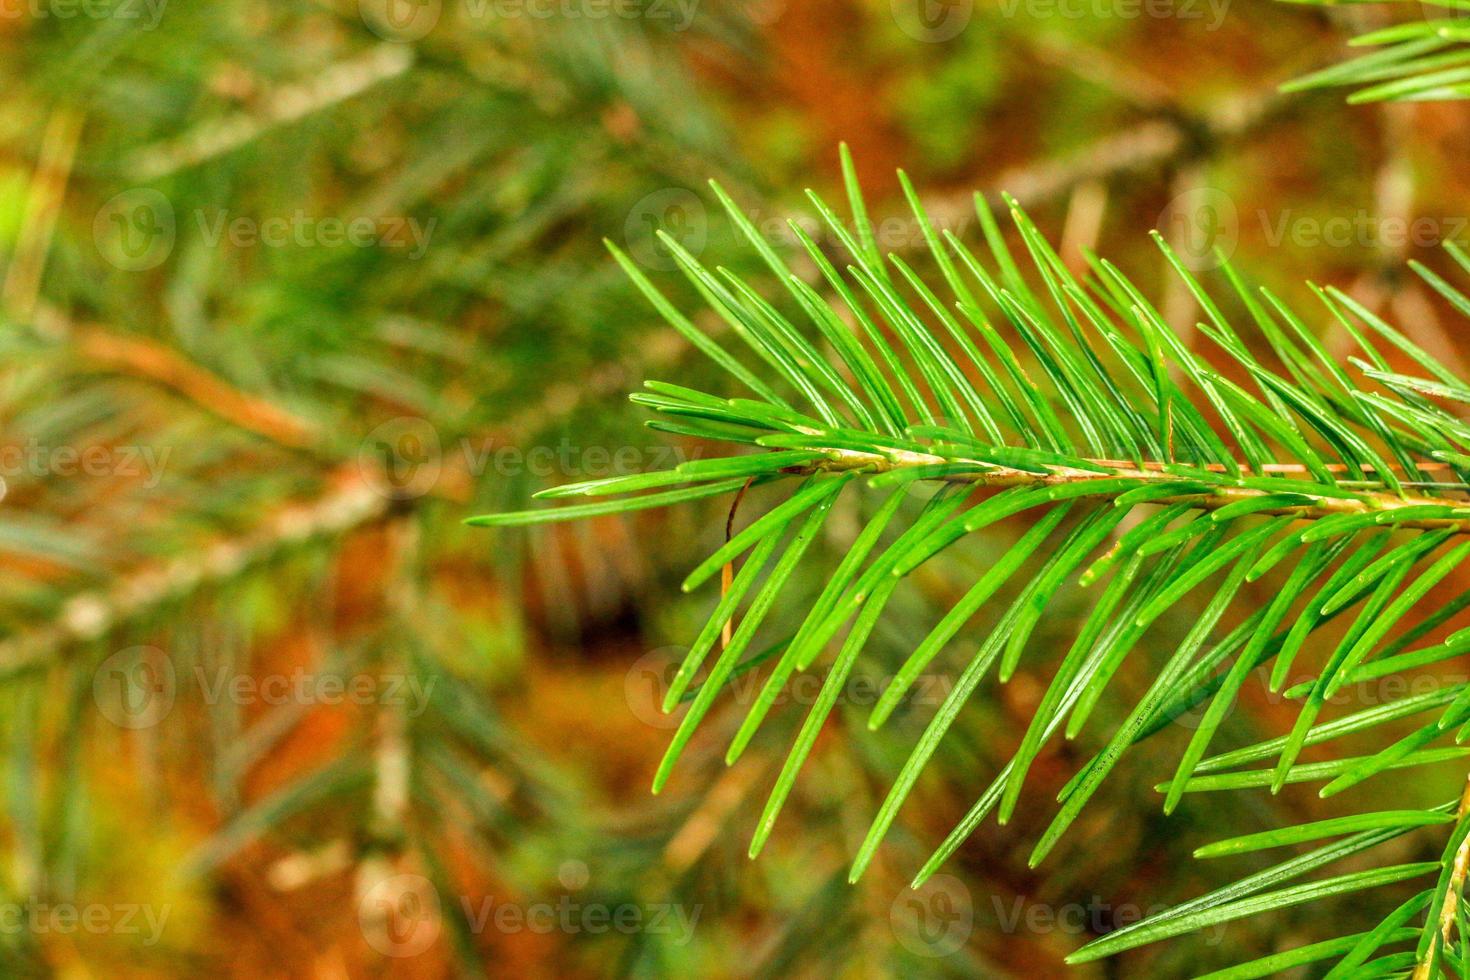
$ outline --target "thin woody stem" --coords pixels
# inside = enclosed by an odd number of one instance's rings
[[[1457,848],[1451,873],[1443,903],[1439,911],[1437,925],[1438,938],[1432,943],[1423,960],[1417,963],[1412,980],[1429,980],[1440,949],[1449,943],[1457,919],[1456,911],[1461,900],[1467,874],[1470,870],[1470,836],[1466,836]],[[1470,777],[1467,778],[1458,809],[1459,822],[1463,822],[1470,813]]]
[[[1444,498],[1381,490],[1355,489],[1353,497],[1320,496],[1299,504],[1263,509],[1256,513],[1275,515],[1293,515],[1309,520],[1342,515],[1383,514],[1383,523],[1402,528],[1425,530],[1449,529],[1457,533],[1470,533],[1470,501],[1465,501],[1465,516],[1423,516],[1392,520],[1393,511],[1429,506],[1443,507],[1457,502]],[[1162,469],[1162,464],[1139,464],[1112,460],[1094,461],[1108,473],[1054,465],[1045,474],[975,461],[987,469],[950,474],[935,479],[984,487],[1055,486],[1122,478],[1157,483],[1187,482],[1189,477]],[[898,449],[882,454],[842,449],[829,449],[825,460],[790,470],[801,473],[862,471],[876,474],[914,468],[968,462],[964,460]],[[1156,499],[1155,503],[1188,503],[1202,509],[1216,509],[1239,502],[1273,495],[1273,491],[1240,486],[1217,486],[1195,493]],[[1265,468],[1268,474],[1296,473],[1286,466]],[[1219,473],[1224,468],[1212,466],[1202,468]]]

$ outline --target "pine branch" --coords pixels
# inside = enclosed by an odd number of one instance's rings
[[[1429,954],[1421,958],[1414,971],[1414,980],[1428,980],[1435,975],[1435,964],[1438,956],[1450,943],[1455,930],[1467,874],[1470,870],[1470,835],[1460,841],[1454,852],[1454,858],[1446,892],[1437,916],[1430,920],[1438,934],[1438,941],[1432,946]],[[1463,822],[1470,818],[1470,778],[1468,778],[1459,803],[1456,820]]]
[[[484,447],[559,427],[590,396],[624,388],[630,351],[649,353],[646,313],[615,299],[591,238],[578,248],[568,230],[629,212],[643,184],[680,182],[687,160],[728,153],[717,117],[684,73],[683,48],[656,42],[648,21],[548,19],[508,46],[448,23],[425,44],[376,45],[355,4],[324,17],[310,4],[243,21],[228,5],[170,8],[150,33],[105,16],[4,19],[7,80],[18,115],[46,120],[50,105],[86,108],[87,126],[53,115],[23,213],[0,216],[6,299],[11,347],[4,400],[7,449],[108,455],[110,468],[72,476],[50,457],[6,470],[7,621],[0,661],[10,679],[7,754],[17,880],[7,899],[89,892],[112,863],[88,808],[118,801],[90,761],[119,737],[96,714],[89,669],[73,649],[146,622],[179,670],[181,704],[156,731],[122,737],[143,794],[158,803],[186,793],[203,821],[215,801],[224,826],[204,851],[215,864],[242,842],[270,835],[294,850],[323,835],[353,843],[336,859],[368,868],[382,837],[369,825],[365,780],[390,794],[395,846],[441,852],[454,866],[444,896],[476,886],[467,857],[495,869],[496,888],[513,886],[522,851],[585,855],[603,876],[632,847],[585,822],[593,809],[577,786],[545,827],[548,757],[497,716],[485,669],[514,661],[519,635],[507,591],[497,589],[494,609],[445,588],[444,561],[486,564],[459,536],[438,537],[413,573],[433,580],[424,608],[409,616],[371,603],[328,610],[342,572],[349,597],[378,574],[356,559],[388,513],[436,529],[441,508],[383,497],[383,482],[355,459],[363,433],[394,413],[427,418],[446,441],[440,500],[518,500],[526,480],[476,481],[449,457],[461,434]],[[322,676],[385,667],[431,678],[426,715],[384,739],[383,766],[371,766],[372,742],[337,726],[380,718],[392,708],[336,711],[301,702],[257,712],[231,698],[194,697],[185,666],[194,663],[249,673],[299,667]],[[331,221],[386,215],[440,224],[422,260],[389,248],[264,246],[211,238],[193,216],[266,221],[291,212]],[[110,267],[91,222],[103,201],[152,174],[178,216],[176,247],[146,274]],[[296,929],[278,909],[245,925],[207,897],[199,914],[223,914],[226,948],[242,938],[267,950]],[[602,571],[559,617],[629,599],[628,583]],[[281,904],[276,876],[235,856],[221,879]],[[120,866],[136,896],[174,844]],[[40,129],[20,125],[7,141],[14,168],[36,157]],[[315,779],[299,763],[334,743],[341,731],[342,765]],[[521,378],[550,357],[577,378],[548,388]],[[144,957],[161,964],[218,951],[163,942]],[[533,575],[576,568],[583,555],[539,555]],[[716,847],[670,883],[680,889],[725,855]],[[274,575],[270,565],[302,545],[313,559]],[[46,303],[107,330],[70,330]],[[288,414],[255,393],[291,392]],[[118,460],[126,452],[149,454],[146,473]],[[617,879],[635,897],[647,884],[631,873]],[[13,206],[24,196],[18,180],[1,181]],[[280,452],[300,435],[318,452]],[[374,531],[330,559],[355,529]],[[62,198],[73,147],[80,170]],[[107,973],[96,942],[83,958]],[[476,351],[489,330],[496,357]],[[177,391],[204,411],[181,411]],[[501,552],[495,572],[521,559]],[[53,942],[23,935],[7,946]]]
[[[96,640],[154,612],[164,604],[228,582],[274,558],[284,550],[369,526],[394,510],[411,511],[436,498],[465,503],[472,478],[460,456],[448,460],[431,494],[394,501],[382,491],[389,481],[355,461],[323,474],[324,492],[313,501],[284,503],[277,513],[243,535],[221,540],[161,567],[151,566],[121,577],[105,589],[84,592],[64,600],[60,614],[0,642],[0,674],[9,675],[50,663],[77,644]],[[244,428],[289,440],[296,431],[296,421],[288,415],[283,432],[273,416],[275,406],[211,391],[216,382],[209,374],[155,353],[151,345],[132,342],[119,346],[109,342],[104,349],[132,364],[144,359],[144,374],[194,397]],[[622,370],[591,370],[585,383],[549,386],[541,400],[509,416],[494,437],[532,431],[616,390],[623,380]],[[675,363],[685,352],[677,346],[653,342],[644,347],[643,368],[660,368]]]
[[[240,390],[172,349],[144,339],[118,334],[96,325],[69,325],[71,339],[79,356],[99,366],[151,380],[179,394],[203,410],[213,413],[244,430],[257,434],[289,449],[319,448],[320,433],[312,423],[262,398]],[[64,322],[59,315],[49,317],[52,323]]]
[[[1470,7],[1464,0],[1414,0],[1412,5],[1422,16],[1354,38],[1351,43],[1354,47],[1375,47],[1379,50],[1304,76],[1283,86],[1283,91],[1294,92],[1333,87],[1357,87],[1347,100],[1351,103],[1453,101],[1470,98],[1470,20],[1465,19]],[[1327,5],[1332,0],[1296,0],[1300,2]]]
[[[889,599],[908,576],[962,541],[1025,514],[1029,527],[986,568],[890,678],[868,721],[880,728],[966,624],[1003,594],[1013,596],[920,735],[858,850],[850,877],[862,875],[939,744],[993,668],[1003,684],[1019,669],[1038,621],[1065,587],[1106,583],[1043,694],[1019,749],[920,873],[922,884],[991,813],[1009,821],[1039,751],[1058,730],[1076,738],[1143,635],[1199,590],[1204,606],[1184,617],[1191,625],[1097,752],[1059,795],[1059,812],[1037,842],[1030,863],[1046,859],[1129,749],[1199,703],[1207,707],[1170,781],[1160,785],[1168,813],[1188,794],[1319,782],[1326,797],[1366,779],[1466,758],[1470,683],[1331,721],[1319,716],[1338,689],[1391,667],[1426,666],[1470,649],[1470,629],[1418,650],[1405,649],[1470,604],[1470,593],[1427,615],[1391,643],[1387,639],[1470,554],[1470,501],[1470,427],[1438,401],[1470,402],[1470,387],[1376,315],[1333,288],[1313,292],[1363,355],[1340,364],[1296,310],[1224,266],[1233,307],[1211,293],[1156,234],[1156,243],[1205,317],[1196,329],[1216,350],[1209,361],[1184,342],[1118,268],[1092,257],[1089,280],[1077,280],[1014,201],[1007,199],[1038,289],[1026,279],[981,197],[975,199],[991,265],[953,235],[940,236],[905,176],[899,175],[948,299],[902,258],[881,256],[844,150],[852,227],[812,198],[848,263],[845,277],[831,257],[796,230],[829,295],[797,278],[718,185],[714,192],[800,317],[725,270],[710,270],[668,235],[661,238],[688,280],[760,365],[753,369],[695,326],[615,247],[612,253],[668,322],[751,395],[728,398],[656,381],[632,399],[662,416],[651,426],[754,450],[684,463],[674,470],[572,484],[540,496],[595,498],[572,506],[471,518],[471,525],[509,526],[626,512],[794,481],[793,491],[722,543],[683,582],[693,591],[744,556],[666,693],[665,710],[688,705],[653,785],[658,791],[735,676],[763,668],[766,678],[725,754],[731,765],[749,748],[789,682],[837,649],[758,822],[750,852],[760,852]],[[1098,940],[1072,956],[1080,962],[1224,921],[1441,872],[1447,890],[1453,861],[1386,867],[1268,891],[1315,867],[1444,820],[1445,810],[1348,816],[1333,828],[1364,828],[1343,847],[1329,846]],[[1279,739],[1216,757],[1207,750],[1250,673],[1274,660],[1270,687],[1278,691],[1309,640],[1338,615],[1350,621],[1313,680],[1290,692],[1303,700],[1294,728]],[[756,638],[839,496],[861,485],[886,492],[794,632],[771,647]],[[1440,718],[1371,755],[1301,763],[1303,748],[1436,708]],[[1312,952],[1360,965],[1427,904],[1427,897],[1350,944]],[[1233,628],[1215,633],[1249,581],[1278,581],[1266,605],[1246,604]],[[1470,298],[1426,269],[1415,271],[1467,316]],[[1277,846],[1331,831],[1294,827],[1259,846]],[[1399,374],[1370,335],[1427,375]],[[1270,353],[1259,356],[1235,323],[1244,314]],[[1470,255],[1448,244],[1451,259],[1470,274]],[[1455,747],[1428,747],[1462,724]],[[1268,770],[1239,767],[1275,758]]]
[[[1002,206],[1007,195],[1026,208],[1065,194],[1082,183],[1151,172],[1213,155],[1265,133],[1300,102],[1301,95],[1273,90],[1247,91],[1221,100],[1218,111],[1184,123],[1172,116],[1154,118],[1098,138],[1062,158],[1011,168],[999,174],[992,186],[1006,190],[986,192],[992,206]],[[936,226],[943,228],[961,227],[974,209],[969,194],[954,197],[938,196],[926,204]]]
[[[311,79],[285,86],[269,94],[255,111],[211,121],[165,143],[139,148],[124,164],[123,170],[136,182],[154,181],[232,152],[256,140],[273,129],[328,110],[379,85],[404,75],[414,66],[415,56],[413,48],[391,43],[381,43],[367,51],[326,68]]]
[[[227,582],[279,555],[283,550],[336,535],[385,515],[391,501],[353,467],[322,496],[308,505],[290,504],[247,534],[218,542],[192,554],[121,577],[106,588],[71,596],[52,620],[0,642],[0,675],[6,676],[52,663],[73,645],[99,639],[173,601],[192,595],[201,589]]]
[[[976,468],[933,477],[936,481],[990,488],[1039,487],[1079,487],[1091,482],[1108,485],[1098,495],[1113,496],[1110,481],[1123,479],[1142,487],[1178,488],[1182,470],[1160,462],[1146,463],[1141,469],[1131,462],[1115,460],[1085,460],[1095,468],[1052,467],[1043,473],[1006,467],[977,460],[898,450],[880,454],[832,448],[823,451],[823,460],[788,468],[784,472],[809,476],[821,473],[893,473],[902,478],[911,473],[922,474],[925,469]],[[1250,506],[1253,513],[1270,516],[1290,516],[1303,520],[1319,520],[1335,516],[1374,516],[1377,524],[1404,530],[1449,530],[1457,534],[1470,533],[1470,506],[1444,517],[1410,516],[1444,511],[1444,498],[1399,494],[1369,488],[1350,497],[1321,497],[1299,504],[1278,504],[1272,489],[1234,486],[1215,486],[1204,489],[1148,498],[1157,505],[1185,504],[1200,510],[1217,510],[1233,505]],[[1261,471],[1274,475],[1306,475],[1305,467],[1298,464],[1265,463]],[[1440,484],[1440,488],[1470,492],[1470,483]],[[1449,466],[1420,466],[1420,472],[1453,472]],[[1223,474],[1226,467],[1212,463],[1204,473]]]

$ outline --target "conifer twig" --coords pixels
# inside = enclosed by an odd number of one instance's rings
[[[1433,972],[1433,965],[1443,944],[1448,944],[1457,920],[1456,911],[1462,899],[1462,894],[1467,874],[1470,870],[1470,835],[1457,848],[1448,887],[1437,920],[1438,941],[1431,945],[1423,960],[1416,965],[1412,980],[1429,980]],[[1470,776],[1467,776],[1466,783],[1458,806],[1457,821],[1462,823],[1470,813]]]
[[[1200,156],[1207,156],[1226,144],[1249,137],[1286,111],[1299,97],[1273,90],[1263,93],[1247,93],[1234,100],[1224,100],[1224,109],[1205,118],[1184,123],[1171,117],[1153,118],[1100,138],[1064,158],[1009,170],[997,176],[990,186],[1004,188],[1024,207],[1065,194],[1078,184],[1097,179],[1107,180]],[[938,227],[952,227],[970,217],[973,208],[968,194],[925,202]],[[993,203],[1000,200],[996,193],[986,193]]]
[[[311,423],[257,396],[239,390],[217,375],[190,361],[172,348],[142,338],[125,336],[97,327],[83,327],[74,332],[77,352],[94,363],[151,380],[173,391],[202,408],[240,427],[291,449],[306,449],[316,444],[321,435]]]
[[[1107,473],[1056,465],[1046,474],[996,465],[982,471],[955,473],[937,479],[983,487],[1054,486],[1091,481],[1123,479],[1148,481],[1163,484],[1180,482],[1179,474],[1165,470],[1161,464],[1145,463],[1141,469],[1133,462],[1113,460],[1091,460]],[[1353,497],[1316,497],[1312,503],[1264,509],[1260,513],[1274,515],[1297,515],[1305,519],[1378,512],[1387,515],[1402,508],[1443,505],[1444,499],[1395,494],[1387,491],[1361,491]],[[792,468],[791,472],[850,472],[881,473],[909,468],[957,463],[956,459],[904,450],[891,450],[887,456],[853,450],[831,449],[825,461],[803,467]],[[1186,502],[1203,509],[1218,509],[1238,502],[1271,496],[1271,491],[1248,487],[1218,486],[1208,492],[1161,498],[1155,502],[1165,504]],[[1470,533],[1470,517],[1430,517],[1391,521],[1396,527],[1414,529],[1449,529],[1457,533]],[[1270,464],[1263,469],[1277,474],[1301,471],[1292,464]],[[1224,469],[1216,465],[1203,469],[1219,472]]]
[[[235,151],[272,130],[333,107],[359,95],[385,81],[402,76],[415,64],[413,49],[390,43],[383,43],[361,54],[328,67],[309,80],[280,87],[266,96],[259,107],[249,113],[240,113],[205,123],[167,142],[143,147],[130,157],[123,168],[136,182],[152,181]]]

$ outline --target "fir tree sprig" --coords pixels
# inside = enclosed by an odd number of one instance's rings
[[[1418,8],[1424,16],[1360,35],[1350,42],[1353,47],[1377,49],[1283,85],[1286,92],[1329,87],[1355,87],[1347,101],[1357,104],[1397,101],[1451,101],[1470,97],[1470,4],[1463,0],[1413,0],[1409,5]],[[1296,2],[1330,5],[1331,0],[1292,0]]]
[[[986,255],[933,226],[906,179],[901,179],[942,286],[879,246],[844,148],[851,228],[813,195],[840,259],[792,226],[826,293],[796,275],[717,184],[714,192],[784,293],[782,303],[661,236],[684,275],[745,348],[745,360],[700,331],[612,244],[609,249],[665,319],[727,372],[743,392],[730,398],[652,380],[632,400],[658,414],[650,426],[748,449],[664,471],[568,485],[542,495],[593,502],[472,518],[472,525],[522,525],[663,506],[758,486],[791,488],[690,572],[684,590],[699,589],[742,558],[666,694],[665,710],[688,705],[653,784],[661,790],[688,744],[740,673],[766,671],[725,756],[733,765],[757,736],[792,677],[828,660],[821,686],[757,822],[750,853],[759,853],[885,606],[907,577],[965,539],[1021,517],[1028,528],[967,590],[889,679],[868,721],[882,728],[955,637],[985,608],[999,615],[915,743],[856,853],[850,877],[862,875],[943,738],[991,672],[1004,684],[1033,650],[1035,628],[1060,595],[1085,588],[1097,597],[1046,687],[1017,751],[914,879],[923,884],[989,814],[1008,822],[1046,741],[1100,727],[1095,710],[1144,636],[1157,624],[1188,625],[1140,698],[1128,698],[1098,751],[1058,795],[1056,815],[1036,841],[1030,863],[1046,859],[1129,749],[1201,703],[1206,711],[1161,791],[1170,812],[1189,794],[1319,784],[1322,796],[1470,755],[1470,684],[1456,684],[1326,720],[1322,709],[1344,686],[1391,671],[1428,667],[1470,649],[1470,629],[1409,650],[1469,603],[1465,595],[1436,610],[1425,599],[1470,556],[1470,428],[1440,402],[1470,400],[1470,387],[1394,327],[1338,289],[1312,287],[1331,323],[1351,336],[1359,355],[1341,364],[1297,310],[1222,261],[1226,290],[1213,292],[1155,235],[1167,262],[1199,304],[1212,355],[1198,354],[1115,265],[1090,255],[1091,276],[1076,278],[1019,206],[1010,210],[1026,254],[1013,255],[983,198],[975,198]],[[1221,976],[1252,976],[1337,956],[1336,976],[1374,963],[1382,950],[1417,939],[1411,966],[1452,950],[1439,909],[1451,907],[1458,936],[1459,856],[1470,819],[1453,801],[1436,808],[1356,814],[1211,845],[1204,858],[1334,836],[1339,839],[1098,940],[1072,955],[1076,963],[1212,925],[1339,895],[1439,877],[1374,931],[1262,959]],[[1209,752],[1225,715],[1254,671],[1271,666],[1270,689],[1280,691],[1323,626],[1341,619],[1315,677],[1286,691],[1301,702],[1297,721],[1285,736],[1217,755]],[[772,610],[842,494],[876,493],[864,525],[791,635],[771,637]],[[1300,884],[1296,878],[1423,827],[1448,827],[1443,859],[1368,868]],[[1427,713],[1423,728],[1368,755],[1304,762],[1303,750]],[[1415,270],[1455,307],[1470,313],[1470,297],[1426,269]],[[1253,609],[1241,592],[1260,579],[1273,584],[1270,601]],[[1447,242],[1451,259],[1470,274],[1470,255]]]

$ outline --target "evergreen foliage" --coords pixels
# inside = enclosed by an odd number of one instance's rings
[[[1470,630],[1419,642],[1470,601],[1470,592],[1437,609],[1422,600],[1470,556],[1470,428],[1446,406],[1470,401],[1470,387],[1401,332],[1338,289],[1313,287],[1318,311],[1299,310],[1222,260],[1217,282],[1203,282],[1155,235],[1166,260],[1205,313],[1195,328],[1212,352],[1202,356],[1117,266],[1091,255],[1087,277],[1076,278],[1023,211],[1009,202],[1026,253],[1012,255],[983,196],[975,197],[984,250],[937,231],[901,173],[935,275],[878,248],[846,148],[849,222],[815,196],[834,255],[793,224],[823,291],[798,276],[717,183],[712,190],[777,285],[775,296],[725,269],[709,269],[666,233],[662,238],[686,278],[739,343],[739,355],[698,329],[610,242],[614,256],[670,325],[728,373],[729,391],[718,395],[656,380],[631,399],[657,414],[649,426],[744,448],[661,472],[559,486],[541,497],[590,501],[470,519],[479,526],[523,525],[650,508],[759,489],[769,503],[686,576],[683,589],[713,588],[723,568],[737,564],[669,689],[663,708],[684,710],[653,785],[658,792],[734,677],[761,670],[765,678],[728,745],[726,763],[741,759],[795,674],[817,672],[823,682],[772,786],[749,849],[758,855],[885,606],[915,573],[976,534],[1003,534],[1009,517],[1027,527],[885,678],[867,728],[882,728],[923,674],[953,669],[953,685],[914,743],[856,852],[850,878],[862,876],[939,745],[982,683],[1007,683],[1024,661],[1044,656],[1031,637],[1062,595],[1092,598],[1013,755],[913,880],[920,887],[989,816],[1009,821],[1045,742],[1101,727],[1102,747],[1059,793],[1052,821],[1035,837],[1030,864],[1043,862],[1131,749],[1199,705],[1205,713],[1159,789],[1166,814],[1191,793],[1280,791],[1287,783],[1313,783],[1325,799],[1372,779],[1381,798],[1410,799],[1389,787],[1470,755],[1470,683],[1462,682],[1327,720],[1322,709],[1344,686],[1442,662],[1470,649]],[[1361,813],[1219,842],[1197,853],[1204,859],[1316,840],[1337,839],[1091,943],[1071,956],[1078,963],[1209,926],[1325,898],[1413,881],[1420,891],[1370,932],[1244,965],[1222,976],[1264,976],[1289,963],[1338,958],[1333,975],[1403,963],[1431,966],[1464,956],[1462,901],[1470,813],[1449,777],[1441,806]],[[843,494],[863,494],[868,518],[789,636],[767,627],[791,577]],[[1275,692],[1304,669],[1311,677],[1284,692],[1300,706],[1286,736],[1214,753],[1215,734],[1244,686],[1263,667]],[[1118,671],[1151,629],[1180,637],[1140,697],[1115,689]],[[1411,716],[1423,726],[1365,756],[1333,752],[1342,738]],[[1399,863],[1383,844],[1427,825],[1444,835],[1440,861]],[[1469,318],[1470,295],[1417,264],[1414,272]],[[1316,315],[1352,340],[1356,352],[1343,364],[1309,322]],[[953,666],[942,654],[971,622],[992,611],[988,625]],[[1277,583],[1263,609],[1236,601],[1244,584],[1259,580]],[[1367,852],[1350,871],[1302,883],[1303,874]],[[1094,709],[1122,696],[1121,722],[1105,723]],[[1193,593],[1206,601],[1188,622],[1179,604]],[[1453,262],[1470,276],[1470,254],[1447,242]],[[1414,375],[1393,370],[1388,353],[1414,362]],[[1309,745],[1329,755],[1309,763]]]

